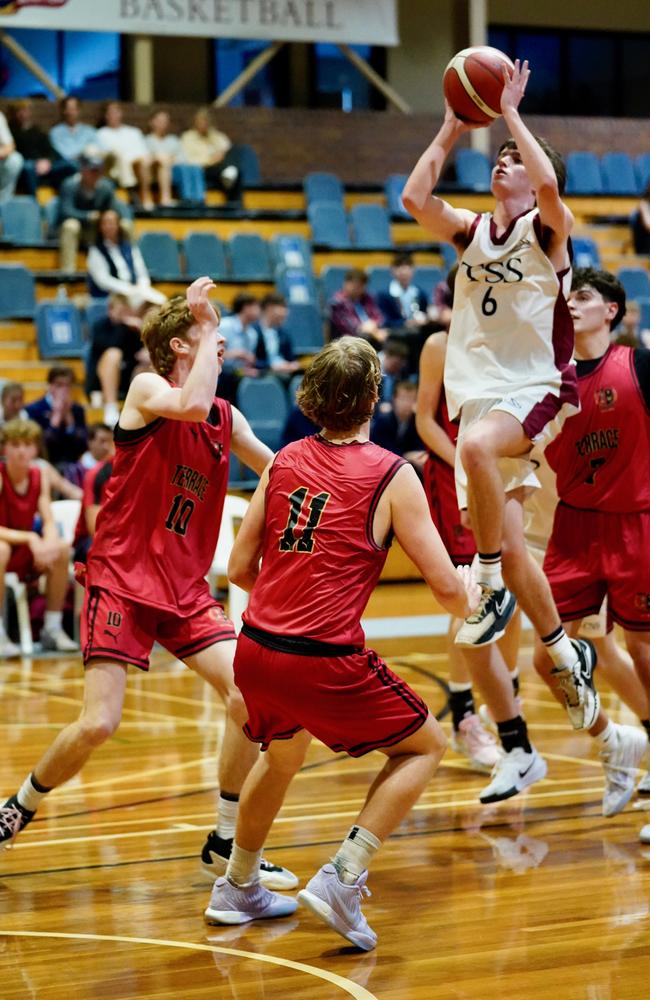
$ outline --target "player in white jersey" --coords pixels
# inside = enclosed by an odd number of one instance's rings
[[[545,577],[526,550],[523,529],[523,502],[529,487],[538,486],[529,457],[533,444],[545,442],[559,429],[559,417],[579,409],[577,382],[572,361],[573,333],[563,288],[570,279],[569,236],[574,219],[561,197],[566,172],[560,157],[545,141],[534,138],[518,112],[529,75],[528,63],[510,69],[505,69],[501,111],[512,138],[501,146],[492,176],[492,191],[496,199],[495,212],[481,216],[455,207],[431,193],[438,181],[446,157],[468,126],[457,119],[448,106],[440,131],[414,167],[402,194],[404,206],[436,239],[454,244],[459,260],[444,385],[452,418],[460,415],[457,488],[459,505],[468,508],[479,554],[479,579],[484,593],[479,610],[462,625],[456,640],[462,644],[483,644],[499,639],[515,609],[515,594],[554,662],[553,681],[563,695],[574,729],[589,727],[598,714],[599,702],[592,678],[596,652],[586,640],[567,638]]]

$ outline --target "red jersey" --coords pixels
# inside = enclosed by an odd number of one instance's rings
[[[336,445],[317,435],[291,443],[278,453],[271,468],[267,491],[262,566],[243,619],[250,625],[278,635],[299,636],[334,644],[362,646],[365,639],[359,620],[385,563],[389,545],[378,547],[373,538],[373,519],[380,497],[404,460],[370,442]]]
[[[589,374],[578,375],[581,412],[567,419],[561,432],[546,449],[545,455],[557,475],[557,492],[561,502],[574,508],[615,513],[628,513],[650,510],[650,415],[645,404],[634,367],[634,349],[620,345],[613,345]]]
[[[424,486],[432,519],[440,535],[446,550],[454,563],[469,565],[473,560],[476,550],[476,544],[472,532],[462,525],[456,490],[454,468],[428,449],[428,457],[423,470]],[[456,445],[459,429],[458,423],[450,421],[444,388],[442,386],[435,421],[444,431],[453,444]]]
[[[88,537],[88,532],[86,520],[86,512],[89,507],[101,505],[107,481],[112,471],[112,461],[108,460],[104,462],[99,462],[85,474],[83,486],[83,493],[79,517],[76,525],[73,544],[75,548]]]
[[[140,603],[179,614],[192,614],[213,603],[205,577],[211,565],[216,547],[228,481],[232,415],[230,403],[216,397],[208,418],[201,423],[159,418],[139,430],[125,430],[117,426],[115,432],[116,453],[111,476],[107,483],[104,502],[98,516],[95,536],[88,556],[87,579],[89,584],[125,595]]]
[[[33,531],[34,519],[38,511],[38,504],[41,492],[41,472],[37,466],[30,466],[28,473],[28,484],[26,492],[22,494],[17,493],[8,474],[6,463],[0,463],[0,526],[21,531]]]

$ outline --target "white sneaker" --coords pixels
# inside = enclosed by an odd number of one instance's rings
[[[341,882],[335,868],[331,863],[322,867],[312,878],[305,888],[298,893],[297,898],[300,903],[308,908],[321,920],[357,947],[365,951],[370,951],[376,946],[377,936],[367,922],[360,905],[362,896],[371,894],[366,886],[367,871],[363,872],[353,885],[349,885]]]
[[[477,714],[471,714],[461,721],[458,731],[452,731],[451,743],[452,749],[468,759],[473,769],[482,773],[491,773],[501,754],[499,746],[493,735],[484,728]]]
[[[484,703],[480,705],[478,712],[480,719],[484,726],[493,732],[498,732],[497,725],[487,704]],[[523,700],[518,694],[515,698],[515,705],[517,715],[523,718]]]
[[[613,724],[617,738],[611,741],[612,745],[599,751],[605,773],[605,785],[602,802],[602,814],[606,817],[614,816],[623,810],[631,798],[635,788],[636,778],[636,771],[648,748],[648,740],[643,730],[627,725]]]
[[[235,184],[239,175],[239,170],[233,165],[225,167],[221,174],[221,180],[224,188],[231,189]]]
[[[41,630],[40,639],[42,651],[69,652],[76,652],[79,648],[77,644],[64,632],[62,628],[52,631]]]
[[[21,650],[20,646],[14,643],[8,638],[6,636],[0,639],[0,658],[5,659],[19,657],[21,654]]]
[[[212,884],[218,876],[225,876],[229,858],[232,850],[233,840],[220,838],[214,829],[208,835],[201,854],[201,870],[205,878]],[[289,890],[297,887],[299,883],[297,876],[289,870],[262,857],[260,861],[259,876],[259,883],[268,890]]]
[[[641,829],[640,834],[640,841],[645,844],[650,844],[650,824],[647,824]]]
[[[640,797],[650,797],[650,770],[642,777],[638,784],[636,789],[637,793]]]
[[[115,403],[106,403],[104,407],[103,416],[103,420],[106,425],[112,429],[116,426],[119,420],[120,412],[118,405]]]
[[[547,764],[543,757],[533,748],[530,754],[518,747],[507,753],[502,754],[492,772],[492,781],[479,795],[480,803],[490,803],[507,799],[517,794],[530,785],[544,778],[547,772]]]
[[[271,919],[291,915],[297,908],[297,900],[289,896],[282,896],[266,889],[259,883],[245,887],[235,886],[222,876],[215,881],[209,904],[204,913],[205,921],[211,924],[239,924],[259,919]]]
[[[551,676],[556,679],[564,699],[568,715],[575,730],[589,729],[595,724],[600,708],[599,696],[593,681],[593,673],[597,660],[596,649],[588,639],[570,639],[578,660],[570,666],[554,667],[551,672]]]
[[[481,582],[482,594],[478,608],[465,620],[455,636],[455,644],[462,646],[487,645],[496,641],[502,637],[516,607],[516,600],[513,594],[504,587],[498,590],[494,590]]]

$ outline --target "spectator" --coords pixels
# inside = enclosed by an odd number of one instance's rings
[[[335,294],[329,305],[330,333],[331,340],[346,335],[359,336],[365,338],[376,347],[386,340],[388,332],[384,325],[384,318],[374,299],[367,291],[367,276],[363,270],[354,268],[346,272],[342,289]]]
[[[16,418],[26,419],[27,413],[24,407],[24,388],[20,383],[14,382],[6,382],[2,387],[0,398],[0,426],[7,422]]]
[[[260,317],[260,305],[258,299],[250,293],[244,292],[235,296],[232,303],[232,313],[222,318],[220,325],[220,332],[226,339],[224,355],[224,370],[237,370],[240,374],[255,375],[255,348],[257,341],[257,334],[254,328]]]
[[[39,184],[50,185],[58,189],[63,180],[75,172],[74,165],[60,158],[50,143],[48,135],[33,123],[33,105],[30,99],[22,99],[10,105],[9,122],[16,149],[23,158],[23,170],[18,182],[28,195],[35,196]]]
[[[209,109],[201,108],[196,113],[193,120],[193,128],[184,132],[181,138],[185,158],[187,162],[203,168],[206,182],[209,187],[214,187],[224,190],[228,203],[240,203],[242,195],[242,177],[237,154],[229,138],[212,126]]]
[[[134,310],[139,310],[147,304],[160,305],[166,301],[166,296],[152,287],[148,271],[138,247],[130,242],[121,228],[119,214],[115,209],[109,208],[100,213],[97,224],[97,235],[94,243],[89,250],[87,260],[88,283],[91,296],[95,298],[104,298],[113,292],[125,296]]]
[[[650,254],[650,183],[649,183],[640,202],[637,210],[632,219],[632,230],[634,249],[635,253],[640,254]]]
[[[184,162],[184,154],[180,139],[175,135],[170,134],[170,117],[166,111],[160,110],[151,115],[149,122],[149,132],[145,138],[155,168],[156,163],[168,162],[171,170],[171,180],[176,187],[182,200],[186,201],[203,203],[205,199],[205,181],[203,168],[197,165]],[[163,203],[161,188],[161,205]]]
[[[112,208],[120,214],[120,225],[127,235],[131,234],[132,223],[121,215],[119,205],[115,197],[114,186],[110,180],[102,176],[104,163],[103,154],[91,148],[82,153],[80,160],[80,172],[66,179],[61,186],[59,205],[60,243],[60,269],[66,273],[76,272],[76,260],[80,242],[85,246],[95,242],[97,230],[97,221],[100,213]]]
[[[9,200],[14,194],[18,178],[23,168],[23,157],[16,150],[13,138],[4,114],[0,110],[0,204]]]
[[[50,142],[59,158],[73,164],[78,168],[80,158],[85,148],[97,145],[97,134],[95,128],[80,121],[81,105],[79,99],[73,96],[67,96],[59,102],[60,122],[51,129],[49,135]]]
[[[119,417],[118,399],[124,397],[137,366],[149,359],[140,337],[142,319],[132,308],[127,298],[120,294],[112,294],[109,299],[107,315],[97,320],[92,327],[90,352],[86,374],[86,392],[88,396],[100,385],[104,410],[104,421],[111,428],[117,424]]]
[[[428,309],[429,318],[436,326],[432,332],[448,330],[451,322],[451,315],[455,280],[458,268],[455,264],[449,271],[445,279],[437,284],[433,291],[431,304]]]
[[[88,449],[81,458],[80,463],[87,472],[104,463],[114,452],[114,438],[113,429],[103,422],[92,423],[88,428]],[[86,475],[84,482],[88,479]]]
[[[69,546],[60,538],[51,512],[49,481],[39,467],[34,464],[42,431],[34,421],[17,418],[5,423],[1,432],[6,462],[0,464],[0,608],[4,602],[5,573],[14,571],[22,581],[36,580],[43,573],[47,578],[45,623],[40,637],[43,649],[70,653],[78,648],[62,629],[62,611],[68,585]],[[0,655],[15,656],[20,654],[20,649],[8,639],[0,617]],[[40,534],[33,530],[37,514],[41,523]]]
[[[146,211],[151,211],[154,207],[151,192],[151,160],[144,137],[140,129],[123,124],[123,114],[121,104],[116,101],[110,101],[105,105],[102,117],[102,123],[97,132],[98,145],[107,153],[107,166],[109,174],[118,185],[131,191],[137,186],[141,208]]]
[[[395,384],[391,411],[377,413],[371,425],[370,439],[380,446],[401,456],[411,463],[420,474],[426,460],[426,451],[415,427],[415,408],[417,396],[417,386],[411,381],[402,381]]]
[[[300,364],[295,360],[290,337],[283,327],[288,315],[288,309],[285,298],[281,293],[274,292],[266,295],[261,302],[259,320],[251,325],[257,336],[254,348],[256,375],[270,370],[279,376],[287,379],[300,369]]]
[[[104,498],[105,487],[112,473],[112,465],[115,449],[112,431],[103,424],[97,424],[90,428],[91,433],[95,427],[96,432],[95,437],[100,433],[107,443],[104,449],[104,457],[91,468],[85,477],[80,511],[73,542],[74,562],[86,564],[88,552],[94,536],[97,516]]]
[[[393,260],[391,269],[393,276],[387,292],[378,293],[377,304],[384,316],[386,327],[394,331],[402,330],[409,333],[418,332],[428,323],[427,309],[428,301],[426,293],[413,283],[414,268],[411,255],[407,253],[398,253]]]
[[[379,407],[386,406],[389,410],[392,406],[393,392],[396,382],[405,380],[407,375],[409,355],[409,348],[400,340],[388,339],[379,354],[382,377],[382,383],[380,388]]]
[[[47,375],[48,391],[46,395],[26,407],[29,418],[39,424],[43,431],[45,445],[50,462],[66,477],[74,481],[79,478],[78,470],[73,468],[87,447],[87,435],[84,408],[72,400],[75,381],[74,369],[64,365],[57,365],[50,369]]]

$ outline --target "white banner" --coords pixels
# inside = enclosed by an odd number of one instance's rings
[[[321,41],[385,45],[398,45],[397,0],[0,0],[0,27],[66,29],[128,33],[264,39],[283,41]]]

